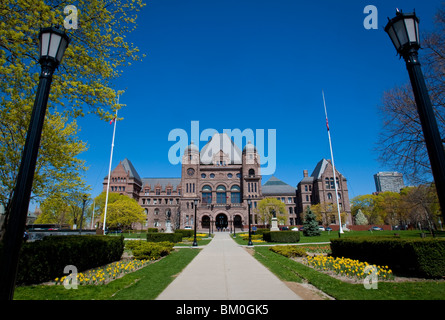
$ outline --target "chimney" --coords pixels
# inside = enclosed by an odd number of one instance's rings
[[[306,177],[308,177],[308,170],[304,170],[303,172],[303,176]]]

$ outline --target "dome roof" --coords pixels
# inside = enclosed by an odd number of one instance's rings
[[[250,142],[252,141],[248,141],[248,142],[244,148],[243,151],[243,153],[250,152],[256,152],[257,150],[255,146]]]
[[[185,149],[185,153],[196,152],[200,153],[199,152],[199,151],[198,147],[194,144],[193,140],[190,145]]]

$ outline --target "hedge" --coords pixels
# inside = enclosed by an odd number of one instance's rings
[[[182,240],[182,234],[180,233],[147,233],[147,242],[162,242],[166,241],[174,243],[181,242]]]
[[[263,233],[263,240],[270,242],[291,243],[295,243],[300,241],[300,232],[294,231],[266,231],[264,232]]]
[[[81,235],[79,236],[55,236],[45,237],[44,240],[24,243],[21,249],[19,260],[17,279],[17,284],[33,284],[45,282],[64,275],[64,268],[68,265],[74,265],[79,273],[88,269],[95,268],[121,259],[124,248],[123,237],[109,237],[98,235]]]
[[[194,230],[186,229],[177,229],[173,232],[181,234],[183,238],[184,237],[190,237],[194,236]]]
[[[332,256],[337,257],[344,257],[358,260],[372,264],[382,265],[386,265],[399,275],[415,276],[427,278],[440,278],[445,276],[445,239],[424,239],[364,238],[345,238],[341,239],[331,239],[331,244]]]
[[[306,257],[307,255],[306,250],[303,248],[299,246],[294,245],[290,245],[284,246],[281,245],[279,246],[270,247],[269,250],[289,258],[296,257]]]

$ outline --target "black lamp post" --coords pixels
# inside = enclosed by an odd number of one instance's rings
[[[248,206],[248,229],[249,235],[248,246],[253,246],[253,244],[251,238],[251,203],[252,205],[251,199],[249,199],[247,200]]]
[[[11,202],[4,238],[4,250],[1,258],[0,275],[0,300],[13,300],[20,248],[23,241],[23,236],[26,225],[26,221],[34,175],[42,131],[53,73],[61,61],[70,40],[64,32],[52,27],[40,29],[39,42],[40,58],[41,70],[40,79],[23,152],[14,193]]]
[[[82,197],[83,203],[82,212],[80,220],[80,225],[79,234],[81,234],[82,230],[82,224],[85,211],[85,205],[88,199],[88,195],[84,194]]]
[[[419,20],[415,13],[404,14],[398,10],[395,18],[391,19],[385,28],[393,43],[397,51],[405,60],[412,86],[423,131],[426,145],[428,152],[439,201],[441,207],[442,215],[445,220],[445,154],[437,123],[432,106],[418,57],[418,51],[420,48]]]
[[[198,246],[197,241],[197,235],[196,237],[197,231],[196,232],[197,226],[197,213],[198,199],[195,199],[194,202],[195,215],[194,216],[194,236],[193,247],[194,247]]]

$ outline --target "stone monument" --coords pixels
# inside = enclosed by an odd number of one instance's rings
[[[277,219],[275,210],[272,210],[273,217],[272,218],[271,226],[270,231],[279,231],[278,225],[278,221]]]

